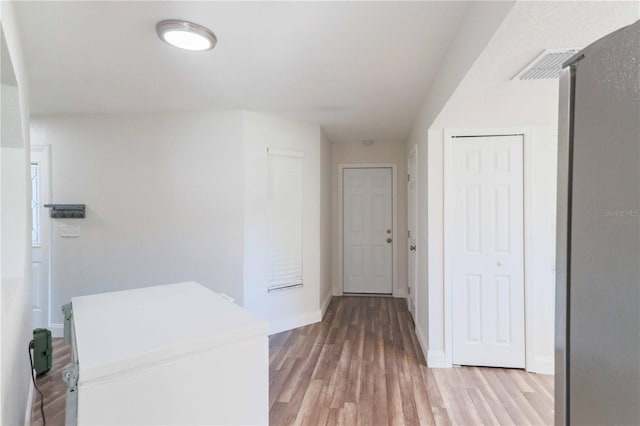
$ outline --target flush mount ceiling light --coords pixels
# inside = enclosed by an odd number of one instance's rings
[[[172,46],[187,50],[196,51],[204,51],[213,49],[217,43],[217,39],[214,33],[208,29],[200,25],[185,21],[184,20],[163,20],[156,25],[156,31],[160,39]]]
[[[370,145],[374,144],[374,141],[372,140],[364,140],[361,142],[365,145]]]

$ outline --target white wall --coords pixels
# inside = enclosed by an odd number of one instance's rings
[[[244,266],[245,308],[268,320],[270,334],[315,322],[321,320],[320,301],[321,261],[321,162],[326,159],[326,150],[322,156],[320,127],[253,113],[245,112],[244,117],[244,201],[245,205],[244,225],[245,262]],[[267,261],[266,257],[268,240],[267,203],[267,148],[286,149],[303,152],[303,282],[303,286],[279,291],[267,292]]]
[[[327,308],[333,294],[332,276],[333,278],[332,263],[332,174],[331,151],[332,143],[326,136],[324,132],[321,132],[321,192],[320,197],[321,219],[320,226],[321,258],[320,281],[320,305],[323,315]]]
[[[471,68],[466,74],[433,123],[436,128],[448,127],[443,123],[459,122],[463,116],[465,128],[476,128],[490,124],[494,127],[506,127],[524,123],[531,126],[547,126],[557,121],[558,79],[526,80],[512,80],[516,75],[546,48],[581,48],[618,29],[640,19],[640,3],[630,1],[597,1],[593,2],[559,1],[518,1],[514,5]]]
[[[201,113],[47,116],[35,116],[32,121],[32,144],[51,145],[52,169],[52,201],[56,203],[85,203],[87,207],[86,219],[52,219],[52,275],[53,291],[51,305],[53,328],[58,332],[63,321],[59,307],[74,296],[190,280],[195,280],[212,289],[226,293],[243,303],[243,182],[242,113],[221,111]],[[80,225],[80,238],[60,238],[57,226],[63,223]]]
[[[73,296],[190,280],[195,280],[210,288],[227,293],[250,310],[271,322],[271,332],[281,331],[320,320],[320,305],[325,302],[330,279],[329,231],[330,209],[329,190],[330,142],[322,139],[319,127],[246,112],[216,111],[199,113],[103,115],[43,115],[34,117],[31,130],[33,145],[51,145],[52,169],[52,200],[57,203],[86,203],[87,219],[53,220],[52,257],[52,328],[59,334],[62,322],[60,307]],[[266,146],[304,151],[304,288],[266,293],[264,256],[266,223]],[[58,235],[60,223],[80,225],[80,238],[63,238]]]
[[[365,145],[359,142],[353,143],[333,143],[331,155],[332,169],[332,208],[333,274],[334,294],[338,294],[342,291],[338,268],[339,261],[338,256],[339,233],[338,225],[339,209],[338,197],[339,191],[338,168],[339,164],[362,163],[391,163],[396,165],[397,171],[397,180],[393,189],[397,196],[397,211],[393,213],[397,215],[397,227],[396,240],[398,261],[397,284],[393,294],[399,297],[405,297],[407,286],[407,186],[407,158],[404,144],[384,143],[375,143],[371,145]]]
[[[417,226],[418,232],[416,257],[418,265],[417,289],[419,296],[417,303],[418,317],[416,323],[416,332],[427,357],[431,354],[428,365],[439,365],[444,359],[444,354],[436,349],[439,342],[444,340],[443,332],[440,327],[433,327],[429,320],[433,314],[438,317],[443,308],[437,288],[433,289],[428,288],[429,283],[442,281],[440,270],[442,266],[442,229],[433,224],[442,222],[442,209],[428,207],[441,202],[442,194],[442,181],[437,181],[438,168],[442,166],[443,156],[441,144],[430,144],[430,128],[455,91],[458,86],[481,53],[513,5],[512,0],[502,2],[473,2],[468,6],[456,37],[450,46],[430,87],[422,107],[415,120],[406,145],[406,152],[410,152],[414,145],[418,145],[418,209]]]
[[[1,149],[1,191],[0,189],[2,210],[1,219],[1,252],[2,280],[23,281],[25,272],[25,254],[28,247],[25,235],[29,229],[29,225],[25,219],[25,207],[27,200],[27,192],[31,190],[26,185],[27,174],[25,166],[27,150],[23,147],[8,147],[3,145]],[[8,88],[3,86],[1,91],[6,92]],[[3,105],[2,111],[4,111],[6,105]]]
[[[30,250],[30,187],[27,183],[29,179],[29,121],[28,80],[12,3],[2,2],[0,6],[0,20],[3,34],[2,45],[2,147],[0,151],[0,169],[2,182],[0,212],[0,238],[2,242],[2,256],[0,262],[1,283],[0,300],[1,311],[0,390],[0,417],[2,425],[19,425],[25,421],[30,385],[30,369],[27,350],[32,335],[30,268],[31,259]],[[7,132],[10,127],[15,131]]]
[[[525,214],[525,225],[529,227],[525,231],[525,277],[527,288],[530,292],[527,296],[528,307],[526,312],[530,331],[527,342],[528,369],[541,373],[554,374],[555,287],[555,270],[557,167],[558,130],[557,126],[533,127],[529,129],[531,138],[528,162],[530,187],[525,187],[525,195],[531,202]]]
[[[430,333],[429,318],[432,310],[437,308],[431,306],[431,299],[430,291],[427,285],[429,272],[433,270],[431,263],[434,259],[430,255],[430,247],[428,243],[429,238],[438,234],[428,228],[427,214],[428,210],[429,197],[436,188],[429,188],[431,170],[428,166],[428,158],[432,154],[426,140],[418,145],[417,173],[418,177],[417,203],[418,213],[416,219],[416,248],[417,278],[415,284],[418,296],[416,302],[417,318],[415,319],[416,333],[426,359],[430,346],[429,342],[432,337]]]
[[[426,201],[423,206],[425,210],[420,215],[420,220],[424,220],[427,228],[427,237],[426,241],[428,254],[426,282],[429,295],[428,306],[428,342],[427,362],[429,366],[446,366],[444,318],[444,150],[442,130],[430,129],[428,133],[428,142],[425,147],[427,151],[427,162],[420,164],[425,166],[428,176]]]
[[[466,74],[483,50],[513,5],[515,1],[484,1],[480,2],[471,2],[468,6],[457,34],[450,46],[430,87],[421,109],[414,122],[408,143],[408,145],[413,145],[422,141],[426,141],[427,133],[432,124],[451,97]]]

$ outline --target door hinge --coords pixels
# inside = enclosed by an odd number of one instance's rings
[[[408,180],[410,183],[411,179],[411,175],[410,174],[406,175],[408,176]]]
[[[67,392],[74,392],[77,390],[77,386],[78,378],[79,368],[77,363],[71,363],[66,365],[63,369],[63,380],[67,385]]]
[[[408,234],[408,238],[411,238],[411,232],[409,229]]]
[[[411,295],[411,288],[409,285],[407,289],[409,295],[410,293]]]

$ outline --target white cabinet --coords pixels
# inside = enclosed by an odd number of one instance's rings
[[[77,358],[77,390],[67,393],[67,424],[151,425],[164,424],[268,424],[268,342],[266,322],[198,283],[189,282],[72,298],[74,345],[74,354]]]

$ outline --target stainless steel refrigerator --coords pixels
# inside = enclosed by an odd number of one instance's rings
[[[563,70],[560,81],[560,102],[558,186],[556,306],[556,360],[555,415],[557,425],[640,425],[640,20],[595,42],[570,59]]]

